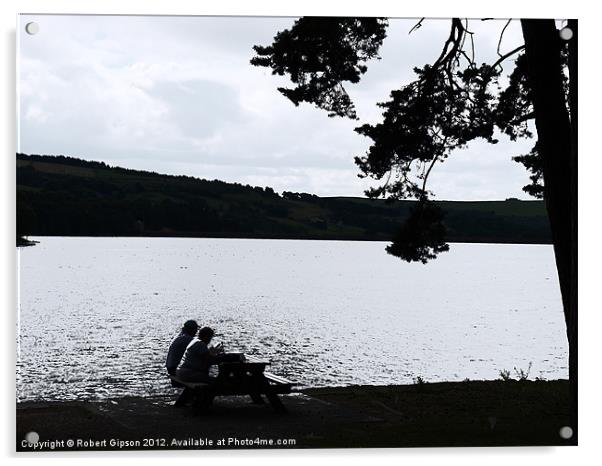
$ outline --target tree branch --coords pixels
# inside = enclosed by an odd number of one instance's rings
[[[533,112],[528,112],[530,113],[526,114],[519,118],[517,118],[511,121],[510,124],[512,124],[521,123],[535,118],[535,113]]]
[[[453,18],[449,36],[444,45],[442,52],[435,62],[432,67],[434,69],[446,64],[455,57],[464,36],[465,30],[464,26],[459,18]],[[452,45],[451,49],[448,48]]]
[[[423,16],[413,27],[412,27],[408,33],[408,35],[412,33],[414,31],[422,27],[422,24],[425,19]]]
[[[509,19],[506,23],[501,32],[500,35],[498,42],[497,49],[497,53],[501,58],[502,54],[500,52],[502,42],[504,34],[507,28],[510,24],[512,20],[513,19]]]
[[[422,189],[422,193],[421,197],[427,198],[426,197],[426,183],[433,167],[438,160],[438,159],[437,155],[432,161],[429,167],[424,176],[423,181]]]
[[[522,45],[518,47],[507,53],[499,58],[492,66],[492,68],[494,68],[498,66],[505,60],[511,56],[525,49],[525,45]]]

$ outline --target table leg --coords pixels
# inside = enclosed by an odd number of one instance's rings
[[[184,389],[179,396],[174,405],[176,407],[181,407],[186,405],[190,398],[191,394],[191,390],[188,388],[184,388]]]
[[[261,395],[267,383],[267,381],[262,373],[255,372],[247,379],[248,385],[249,394],[254,404],[264,404],[264,401]]]
[[[265,402],[260,393],[256,392],[253,392],[249,394],[254,404],[264,404]]]
[[[286,408],[276,393],[274,393],[270,388],[266,388],[266,397],[276,412],[283,413],[287,412]]]
[[[207,412],[212,404],[213,400],[215,396],[214,391],[212,387],[206,387],[199,390],[195,392],[196,397],[193,404],[194,409],[197,414],[203,414]]]

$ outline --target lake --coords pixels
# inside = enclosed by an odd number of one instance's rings
[[[40,237],[36,246],[19,249],[19,305],[17,347],[17,400],[91,399],[172,393],[163,366],[167,347],[185,320],[192,318],[217,330],[216,342],[223,342],[227,349],[272,359],[271,371],[307,386],[409,383],[418,376],[428,381],[498,379],[500,370],[526,369],[532,363],[530,378],[568,378],[567,349],[561,300],[551,245],[451,244],[451,250],[428,264],[406,263],[385,253],[383,242],[234,239],[130,238],[78,238]]]

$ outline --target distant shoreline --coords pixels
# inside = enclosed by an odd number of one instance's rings
[[[22,237],[17,237],[16,242],[16,246],[19,247],[24,247],[33,246],[39,243],[39,241],[30,240],[26,238]]]
[[[25,232],[30,235],[169,237],[297,239],[377,241],[392,241],[418,204],[417,200],[390,200],[355,197],[320,197],[314,194],[284,191],[280,194],[270,187],[262,187],[182,176],[173,176],[108,166],[103,163],[86,161],[62,156],[45,156],[17,154],[17,215],[20,233]],[[502,201],[432,201],[443,210],[447,241],[469,243],[531,244],[552,244],[547,211],[543,201],[509,198]]]
[[[203,235],[173,234],[159,234],[133,235],[49,235],[45,234],[41,235],[33,234],[29,236],[40,238],[138,238],[143,239],[148,238],[201,239],[254,239],[277,240],[300,240],[323,241],[347,241],[370,242],[390,242],[390,240],[379,238],[343,237],[329,237],[290,235],[292,236],[244,235],[238,235],[234,234],[230,235],[222,233],[210,233]],[[451,244],[505,244],[528,245],[552,245],[552,242],[530,241],[517,242],[515,241],[490,241],[473,239],[448,239],[447,242]],[[28,246],[38,244],[40,241],[30,241],[31,244],[17,244],[17,246]]]

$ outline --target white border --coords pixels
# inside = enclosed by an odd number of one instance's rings
[[[561,1],[527,2],[523,0],[505,0],[500,2],[425,0],[414,2],[383,0],[332,2],[328,4],[323,0],[306,0],[302,2],[287,2],[273,0],[202,2],[190,0],[58,0],[4,0],[0,3],[3,44],[2,51],[2,86],[4,109],[0,116],[3,148],[2,167],[2,281],[4,346],[2,396],[5,409],[0,434],[4,455],[14,461],[14,382],[16,294],[14,228],[16,126],[15,121],[15,26],[17,13],[149,14],[244,15],[292,16],[307,15],[349,15],[415,17],[447,17],[451,15],[473,17],[551,17],[560,18],[577,17],[580,21],[579,51],[580,55],[580,268],[579,284],[580,288],[580,448],[540,448],[353,450],[186,452],[153,452],[46,454],[21,454],[25,459],[43,458],[50,463],[81,462],[85,455],[86,462],[104,464],[108,459],[127,458],[128,462],[137,457],[146,464],[165,464],[170,456],[178,456],[182,461],[239,462],[262,463],[274,461],[285,461],[290,464],[342,460],[346,463],[363,463],[373,458],[384,463],[416,462],[422,464],[482,464],[484,460],[493,465],[520,462],[544,462],[550,465],[577,462],[589,463],[596,453],[599,433],[601,374],[597,357],[601,318],[600,300],[594,290],[599,289],[600,239],[600,195],[596,192],[602,167],[598,139],[600,132],[600,79],[602,72],[599,60],[600,34],[600,17],[592,2]]]

